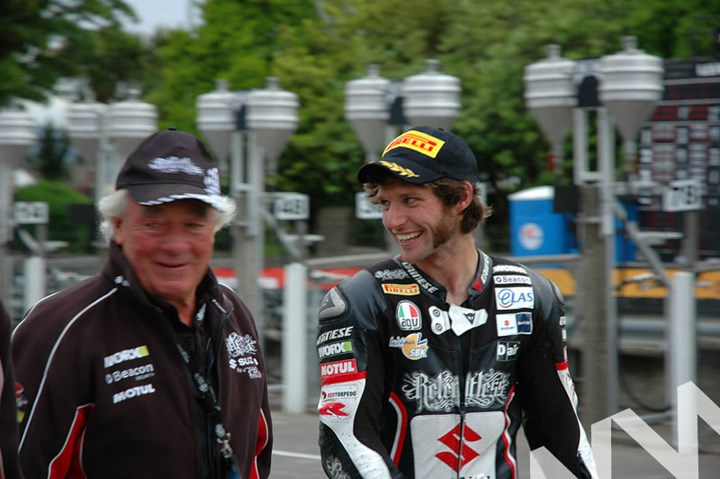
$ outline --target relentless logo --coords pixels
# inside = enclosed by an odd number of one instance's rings
[[[414,266],[406,262],[401,263],[410,276],[422,287],[431,294],[437,292],[438,288],[431,283],[426,279],[418,272]]]
[[[374,277],[379,280],[384,281],[401,280],[409,278],[407,272],[401,269],[392,269],[388,270],[382,270],[374,272]]]
[[[317,348],[319,358],[321,359],[329,356],[333,356],[341,354],[350,353],[353,351],[353,346],[351,341],[344,341],[335,343],[323,345]]]
[[[401,349],[404,356],[411,360],[419,360],[427,357],[429,349],[427,339],[422,339],[422,333],[414,333],[404,337],[399,336],[394,338],[391,337],[389,343],[389,347]]]
[[[105,369],[127,361],[146,357],[150,355],[147,345],[143,345],[137,347],[120,351],[105,357],[104,360]]]
[[[382,156],[384,157],[387,152],[395,148],[401,147],[411,149],[431,158],[435,158],[445,143],[444,141],[424,133],[414,130],[410,130],[399,136],[388,145],[385,149]]]
[[[486,408],[490,407],[496,403],[503,404],[506,399],[510,384],[510,374],[506,372],[498,371],[491,369],[487,371],[477,371],[468,373],[466,377],[465,398],[466,405]]]
[[[459,423],[450,431],[437,440],[451,450],[440,452],[435,456],[453,470],[461,469],[470,462],[479,456],[479,453],[470,447],[467,443],[480,441],[482,437],[467,425],[463,426]]]
[[[145,395],[152,394],[156,392],[152,384],[145,384],[147,385],[136,386],[115,394],[113,396],[113,403],[116,404],[124,401],[130,399]]]
[[[404,296],[414,296],[419,294],[419,286],[416,284],[399,284],[387,283],[382,285],[382,288],[385,294],[399,295]]]
[[[459,379],[448,370],[443,370],[436,376],[432,377],[423,371],[414,371],[410,373],[406,373],[403,380],[402,390],[408,400],[412,400],[416,401],[417,408],[417,414],[425,410],[433,412],[449,412],[455,407],[459,405]]]
[[[330,330],[320,334],[316,342],[316,345],[320,345],[328,341],[348,337],[352,334],[353,326],[346,327]]]
[[[422,317],[420,310],[413,302],[405,300],[397,304],[396,315],[398,326],[401,330],[406,331],[418,330],[421,327]]]

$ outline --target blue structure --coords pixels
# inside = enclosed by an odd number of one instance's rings
[[[574,215],[566,213],[555,213],[553,207],[555,191],[553,186],[541,186],[519,191],[509,196],[510,232],[510,240],[511,256],[534,256],[577,253],[577,244],[574,228]],[[623,234],[621,222],[616,219],[616,237],[615,242],[617,262],[635,261],[636,247],[632,241]],[[635,205],[624,204],[630,220],[637,221],[637,209]]]

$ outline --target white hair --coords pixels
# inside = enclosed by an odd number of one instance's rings
[[[129,194],[126,189],[120,189],[101,198],[97,203],[97,207],[102,219],[99,229],[107,240],[113,239],[114,233],[112,218],[124,218],[127,208]],[[236,212],[236,203],[232,198],[222,195],[219,199],[225,211],[217,211],[214,231],[216,232],[230,224]]]

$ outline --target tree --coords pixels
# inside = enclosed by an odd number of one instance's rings
[[[0,69],[3,73],[0,83],[0,106],[7,104],[12,97],[17,97],[42,101],[60,77],[87,75],[102,95],[106,88],[101,78],[111,72],[119,79],[125,80],[133,75],[132,60],[138,57],[136,48],[132,48],[130,35],[121,31],[121,20],[126,17],[132,19],[136,18],[132,9],[121,0],[80,0],[73,2],[58,0],[47,0],[42,2],[22,0],[4,0],[0,5]],[[119,42],[123,45],[121,56],[108,55],[110,41]]]
[[[70,147],[69,139],[67,133],[63,130],[56,129],[52,124],[47,124],[41,131],[38,152],[28,158],[28,164],[37,171],[42,178],[50,180],[62,180],[66,178],[68,170],[67,160]]]

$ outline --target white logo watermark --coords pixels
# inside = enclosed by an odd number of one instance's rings
[[[677,426],[677,449],[668,443],[640,417],[630,409],[626,409],[592,425],[592,437],[591,446],[597,468],[597,479],[612,479],[612,422],[622,429],[675,478],[686,479],[699,479],[698,417],[702,418],[714,431],[720,435],[720,408],[691,381],[678,387],[677,391],[678,395],[676,416]],[[530,479],[573,479],[574,477],[545,447],[530,452]]]

